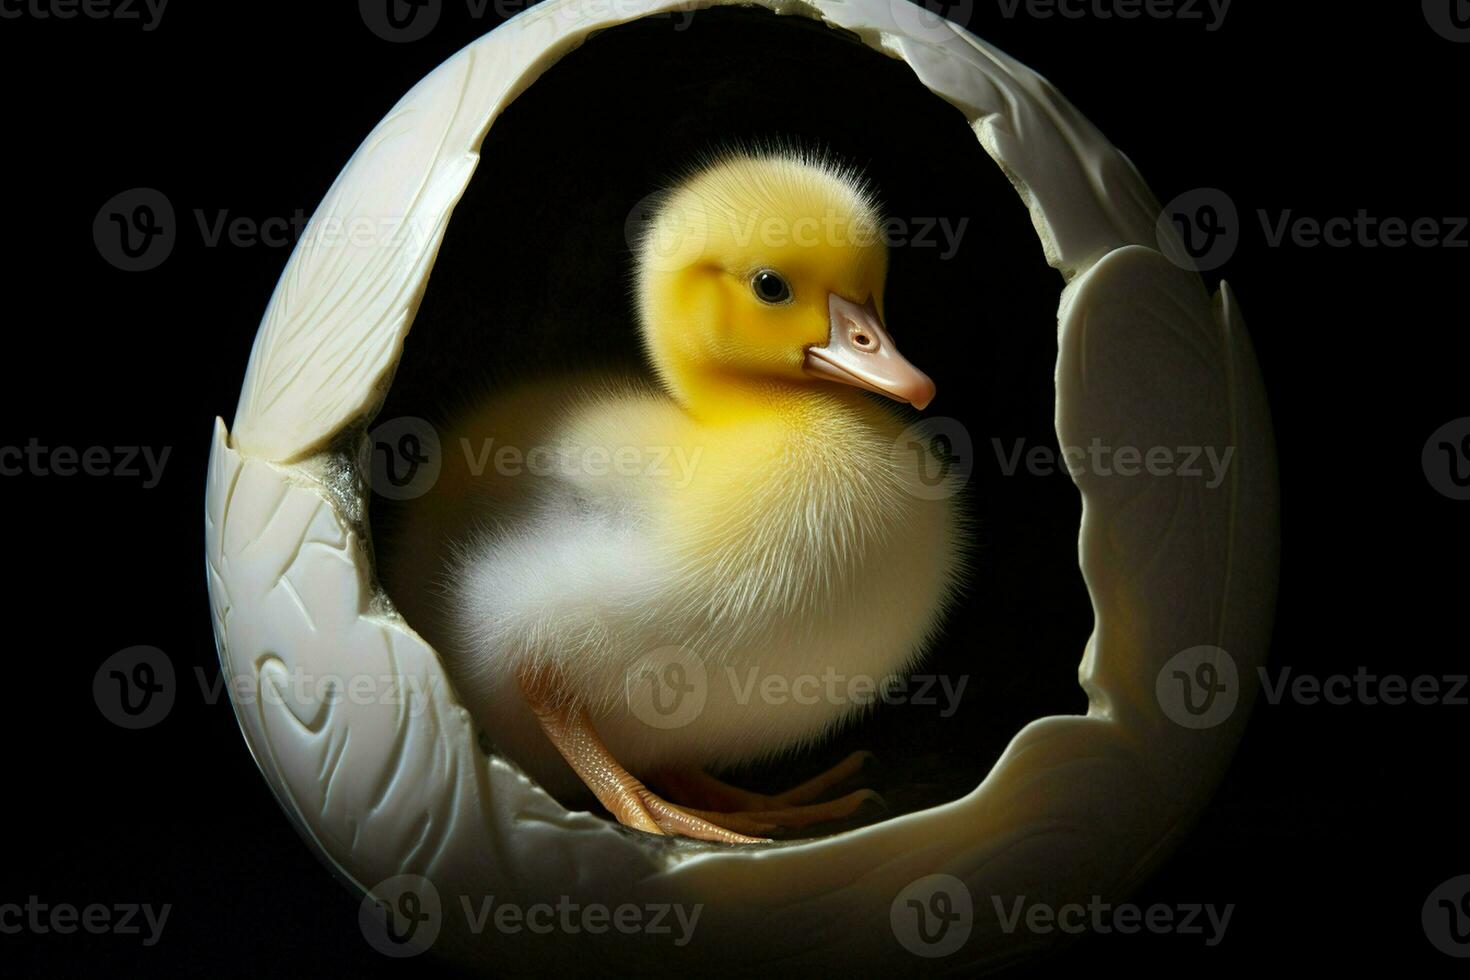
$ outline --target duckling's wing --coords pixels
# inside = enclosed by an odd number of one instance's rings
[[[618,465],[669,440],[657,432],[675,420],[676,408],[649,386],[617,379],[585,380],[506,394],[459,427],[456,440],[473,431],[472,447],[492,438],[489,461],[477,480],[447,474],[450,491],[437,507],[431,502],[416,507],[418,522],[440,546],[438,555],[405,556],[422,571],[427,561],[437,560],[434,610],[424,613],[430,640],[477,673],[501,680],[527,661],[553,659],[564,673],[584,675],[583,693],[608,685],[592,683],[592,674],[621,675],[607,667],[642,643],[669,576],[653,541],[659,490],[638,465]],[[425,583],[408,580],[399,571],[397,581],[403,590],[422,591]],[[529,418],[537,405],[545,414]]]

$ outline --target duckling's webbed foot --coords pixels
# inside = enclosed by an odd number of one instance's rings
[[[661,773],[650,779],[664,792],[692,808],[689,812],[741,832],[766,834],[781,829],[797,829],[850,816],[865,805],[885,806],[882,797],[871,789],[860,789],[828,801],[812,802],[864,769],[873,759],[871,752],[859,751],[851,754],[830,769],[782,793],[761,794],[730,785],[700,770],[684,770]]]
[[[522,691],[546,735],[603,806],[623,825],[654,834],[682,836],[731,844],[768,842],[767,838],[750,836],[673,805],[648,789],[614,758],[596,731],[586,710],[562,696],[555,676],[545,672],[521,674],[520,681]]]

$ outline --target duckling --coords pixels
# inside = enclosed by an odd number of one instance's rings
[[[899,353],[883,317],[887,254],[875,200],[857,172],[815,152],[776,150],[732,153],[703,162],[663,195],[634,251],[634,289],[641,338],[654,380],[588,375],[531,381],[487,399],[453,423],[443,443],[481,466],[446,465],[434,492],[414,501],[383,567],[390,596],[443,653],[464,703],[497,749],[564,802],[589,791],[621,824],[646,832],[741,844],[848,814],[874,795],[861,790],[834,801],[812,802],[862,766],[860,755],[786,794],[759,795],[719,782],[708,772],[808,747],[871,704],[871,685],[909,671],[934,635],[956,587],[966,543],[966,523],[956,501],[907,492],[920,460],[899,438],[911,422],[894,403],[924,409],[935,396],[934,382]],[[661,680],[694,700],[666,721],[639,709],[634,689]]]

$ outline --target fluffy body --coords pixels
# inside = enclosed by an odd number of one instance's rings
[[[637,776],[668,768],[717,768],[754,761],[809,744],[864,709],[846,690],[906,673],[925,649],[954,590],[965,536],[964,518],[953,499],[928,500],[906,491],[919,457],[899,439],[907,424],[897,409],[855,389],[808,379],[800,371],[801,350],[826,339],[828,290],[880,304],[885,258],[880,245],[848,238],[795,253],[764,240],[742,241],[732,216],[818,214],[836,208],[857,224],[871,220],[869,203],[847,174],[804,158],[712,168],[687,181],[653,232],[699,223],[699,254],[675,264],[640,250],[638,295],[645,345],[660,383],[587,376],[526,384],[483,402],[442,433],[446,462],[437,487],[410,505],[385,568],[386,586],[406,616],[445,654],[463,701],[496,746],[553,793],[571,800],[583,787],[538,726],[517,685],[525,667],[553,668],[568,695],[585,705],[613,756]],[[628,685],[649,656],[680,647],[703,666],[705,704],[689,723],[670,729],[650,726],[628,707]],[[752,305],[747,284],[751,268],[777,264],[792,278],[795,300],[778,310]]]

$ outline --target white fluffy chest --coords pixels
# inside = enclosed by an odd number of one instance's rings
[[[743,761],[809,741],[866,705],[847,693],[867,691],[911,667],[934,629],[952,585],[959,550],[958,523],[949,503],[904,495],[880,440],[868,440],[869,452],[844,452],[798,439],[734,482],[718,458],[703,460],[705,480],[724,481],[725,494],[703,486],[696,502],[569,476],[543,492],[519,521],[485,535],[466,551],[451,584],[450,611],[462,673],[487,701],[504,697],[519,666],[531,661],[554,664],[594,712],[598,728],[617,756],[636,768],[679,763],[714,765]],[[675,647],[700,662],[700,711],[672,732],[650,725],[628,707],[629,686],[649,662],[666,658]],[[481,721],[504,742],[520,740],[509,724]]]

